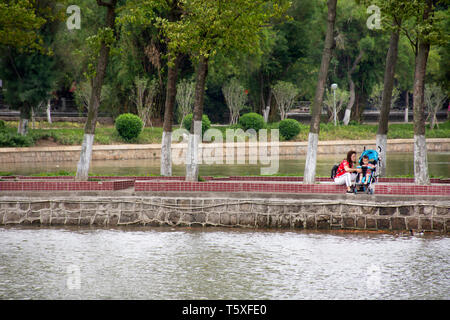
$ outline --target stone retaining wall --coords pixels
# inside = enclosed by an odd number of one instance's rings
[[[0,148],[0,163],[43,162],[74,161],[78,161],[81,148],[81,146],[67,146],[63,147],[39,147],[17,148]],[[161,144],[153,144],[141,145],[126,144],[122,145],[93,145],[93,151],[92,160],[117,160],[140,159],[156,159],[160,158],[161,150]],[[375,148],[375,140],[362,140],[360,141],[319,141],[318,150],[318,154],[341,154],[345,155],[349,149],[353,149],[360,153],[366,148]],[[279,156],[302,156],[306,155],[307,149],[307,142],[279,142]],[[394,139],[388,141],[388,148],[387,152],[413,152],[413,139]],[[443,152],[450,151],[450,139],[427,139],[427,147],[428,151],[437,152]],[[249,148],[249,144],[238,143],[234,143],[235,155],[238,149],[245,148],[247,157],[251,149],[258,151],[254,148]],[[181,152],[182,145],[172,144],[172,152]],[[216,144],[203,144],[203,148],[217,148]],[[223,149],[223,157],[226,157],[227,147],[226,144]],[[268,149],[270,153],[270,145]]]
[[[47,199],[32,197],[0,197],[0,225],[10,225],[81,226],[119,226],[138,225],[142,226],[225,227],[311,229],[331,230],[336,229],[365,230],[402,231],[411,229],[447,233],[450,229],[450,201],[420,201],[386,202],[358,200],[291,199],[259,197],[243,198],[222,198],[167,196],[125,196],[119,197],[80,196],[74,197]]]

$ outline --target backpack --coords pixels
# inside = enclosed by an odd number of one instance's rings
[[[337,173],[338,167],[339,169],[339,164],[335,164],[332,168],[331,173],[331,179],[334,179]]]

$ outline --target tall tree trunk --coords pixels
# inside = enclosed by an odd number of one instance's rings
[[[23,136],[27,135],[28,131],[28,124],[31,118],[31,108],[28,104],[24,104],[20,109],[20,118],[17,133]]]
[[[98,109],[100,104],[100,97],[109,58],[110,47],[103,41],[102,41],[96,69],[96,74],[92,81],[92,90],[89,102],[88,112],[85,127],[83,140],[80,154],[80,158],[77,167],[76,180],[83,181],[87,180],[91,161],[93,144],[98,113]],[[109,3],[106,3],[100,0],[97,0],[98,6],[107,6],[106,27],[113,29],[114,31],[115,15],[115,8],[118,0],[113,0]]]
[[[407,89],[406,94],[406,102],[405,102],[406,104],[404,118],[404,122],[407,123],[409,122],[409,92]]]
[[[172,176],[172,170],[171,147],[173,118],[174,108],[176,96],[176,86],[178,70],[179,58],[180,57],[176,57],[173,66],[168,66],[168,75],[166,93],[165,109],[163,126],[163,130],[161,150],[161,157],[160,174],[163,176]]]
[[[360,51],[352,66],[352,68],[348,71],[347,76],[348,81],[349,83],[350,93],[350,97],[349,102],[346,108],[343,121],[344,125],[348,125],[348,124],[350,120],[351,111],[355,102],[355,86],[354,82],[352,78],[352,75],[355,71],[364,54],[364,50],[360,50]]]
[[[430,43],[420,38],[419,39],[418,49],[415,64],[415,69],[413,98],[414,132],[414,171],[415,183],[421,185],[429,185],[430,181],[428,172],[427,149],[425,135],[425,114],[424,99],[425,77],[428,57],[430,49]],[[427,20],[432,10],[432,0],[427,0],[427,5],[424,11],[423,20]]]
[[[376,148],[380,153],[381,161],[379,169],[379,174],[385,177],[387,160],[387,144],[388,122],[391,106],[392,94],[394,83],[395,70],[398,54],[399,28],[395,28],[391,33],[389,48],[386,58],[383,93],[382,94],[381,109],[380,113],[378,129],[376,137]]]
[[[310,127],[310,131],[308,137],[308,146],[304,174],[304,183],[311,184],[315,182],[318,139],[320,127],[320,119],[322,108],[324,91],[325,89],[329,65],[334,45],[334,40],[333,36],[336,13],[337,0],[328,0],[327,4],[328,8],[327,29],[319,74],[314,101],[312,107],[312,114]]]
[[[191,126],[188,142],[186,172],[186,181],[198,181],[199,167],[199,143],[201,142],[202,132],[202,121],[205,86],[206,78],[208,71],[208,58],[201,56],[198,66],[196,81],[194,102],[193,119],[193,123]]]
[[[46,111],[47,119],[48,123],[52,124],[51,113],[51,101],[49,98],[48,101]]]

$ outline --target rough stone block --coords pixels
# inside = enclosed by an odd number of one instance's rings
[[[30,203],[20,203],[19,205],[19,209],[23,211],[27,211],[30,210]]]
[[[435,207],[429,206],[415,206],[415,212],[417,215],[424,216],[429,216],[433,214],[434,208]]]
[[[318,217],[317,218],[317,229],[326,230],[330,229],[330,216],[326,215],[322,215]]]
[[[280,214],[284,213],[284,205],[268,205],[268,211],[266,211],[270,214]]]
[[[244,212],[239,215],[239,225],[246,226],[255,226],[255,214],[253,213]]]
[[[301,213],[302,211],[302,206],[300,205],[285,205],[284,208],[284,213]]]
[[[96,212],[96,210],[81,210],[80,217],[85,218],[93,218],[95,216]]]
[[[396,213],[397,209],[398,208],[392,207],[380,207],[379,210],[379,215],[381,216],[390,215],[394,215]]]
[[[63,202],[65,203],[61,203],[61,208],[63,208],[70,211],[76,211],[80,210],[81,206],[80,203],[74,202]]]
[[[130,211],[135,211],[135,203],[125,202],[123,202],[122,205],[121,209],[123,210]]]
[[[361,208],[360,206],[361,214],[366,215],[376,215],[378,212],[378,208],[376,207],[362,206]]]
[[[369,229],[376,229],[377,227],[377,220],[373,218],[366,218],[366,228]]]
[[[98,209],[98,205],[95,203],[81,203],[81,209],[92,210],[96,210]]]
[[[376,219],[376,221],[377,229],[382,230],[390,229],[390,219],[386,218],[378,218],[380,219]]]
[[[414,214],[414,207],[412,206],[402,206],[398,208],[398,213],[403,216],[410,216]]]
[[[280,228],[290,228],[291,225],[290,216],[289,214],[284,214],[280,216],[279,225]]]
[[[174,211],[170,211],[167,216],[167,220],[170,224],[177,225],[180,220],[181,213]]]
[[[411,229],[416,230],[419,228],[418,223],[418,218],[414,217],[410,217],[406,218],[406,223],[407,229]]]
[[[239,206],[239,212],[251,212],[252,210],[252,204],[250,203],[240,203]]]
[[[268,227],[273,228],[278,228],[279,226],[279,219],[278,215],[270,214],[268,216]]]
[[[432,226],[431,219],[429,218],[419,218],[419,228],[422,230],[432,230]]]
[[[268,225],[268,215],[261,214],[257,214],[256,219],[256,226],[259,228],[266,228]]]
[[[333,215],[340,214],[340,205],[325,205],[324,208],[324,212],[325,214],[329,214]]]
[[[51,225],[64,225],[66,220],[66,218],[64,217],[53,217],[52,215],[50,222]]]
[[[47,202],[43,202],[31,203],[31,210],[35,211],[43,209],[50,209],[50,203],[49,201]]]
[[[193,217],[192,222],[205,223],[206,221],[206,214],[201,212],[196,212],[198,213],[193,213],[192,216]]]
[[[50,225],[51,215],[51,213],[44,213],[40,215],[40,223],[43,225]]]
[[[359,215],[361,211],[359,206],[346,205],[342,205],[341,208],[341,214],[344,215]]]
[[[450,215],[450,208],[440,207],[436,207],[436,209],[435,214],[441,216],[446,215]]]
[[[305,228],[308,229],[316,229],[316,222],[315,215],[306,215]]]
[[[346,216],[344,217],[343,218],[343,228],[355,228],[355,219],[354,217],[350,217]]]
[[[220,224],[225,225],[230,225],[231,223],[231,221],[230,214],[226,212],[220,214]]]
[[[306,214],[319,214],[323,212],[323,207],[319,205],[303,205],[302,208],[302,212]]]
[[[361,229],[365,229],[366,222],[366,218],[364,217],[357,217],[356,220],[356,228]]]
[[[18,204],[15,202],[10,202],[6,203],[2,203],[1,205],[1,208],[6,209],[16,209]]]
[[[66,222],[65,220],[65,225],[79,225],[79,221],[80,219],[76,217],[67,217]]]
[[[332,215],[331,218],[331,223],[334,225],[342,225],[343,221],[342,223],[342,216],[340,216]]]
[[[401,217],[392,217],[391,220],[392,230],[405,230],[406,228],[406,223],[405,218]]]
[[[432,221],[432,230],[439,231],[443,231],[445,230],[444,221],[442,218],[433,218]]]
[[[20,213],[16,211],[8,210],[7,211],[6,209],[4,218],[5,224],[14,223],[18,223],[24,218],[26,214],[24,213]]]
[[[231,213],[231,212],[235,212],[235,213],[239,212],[239,207],[241,206],[237,203],[230,203],[228,204],[227,205],[226,212]]]
[[[116,226],[117,225],[119,221],[119,217],[120,217],[118,213],[111,213],[109,216],[109,218],[108,225],[112,226]]]
[[[292,227],[297,229],[301,229],[305,228],[305,220],[303,216],[303,215],[298,214],[296,215],[291,215],[291,223]]]
[[[259,214],[263,213],[267,213],[268,211],[268,206],[265,204],[253,204],[252,208],[252,212]]]
[[[208,213],[207,218],[207,223],[214,225],[216,225],[220,223],[220,214],[218,213]]]

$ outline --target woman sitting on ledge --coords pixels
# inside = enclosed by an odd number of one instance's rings
[[[356,152],[352,150],[347,153],[347,157],[340,164],[337,170],[336,175],[334,180],[337,185],[341,185],[345,184],[347,188],[347,193],[353,193],[352,187],[355,183],[358,172],[359,173],[363,170],[355,168],[356,156]]]

